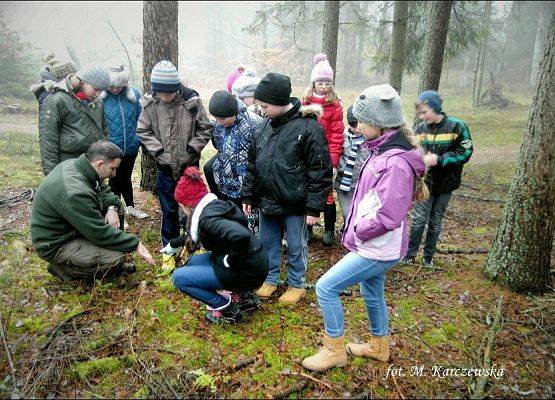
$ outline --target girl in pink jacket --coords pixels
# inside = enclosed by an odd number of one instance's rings
[[[385,274],[406,254],[408,242],[407,215],[412,206],[413,197],[420,201],[426,198],[427,191],[421,178],[425,171],[422,155],[410,130],[406,128],[401,108],[400,98],[394,88],[387,84],[368,87],[356,99],[353,106],[353,113],[366,140],[362,145],[369,150],[369,157],[363,165],[347,218],[342,243],[349,253],[321,277],[316,284],[316,291],[325,326],[324,345],[316,355],[304,359],[303,367],[315,371],[323,371],[335,366],[344,366],[347,362],[347,353],[387,361],[389,357],[388,319],[384,293]],[[368,343],[360,344],[348,343],[345,347],[344,334],[344,317],[339,292],[356,283],[360,283],[360,293],[364,299],[371,325]]]

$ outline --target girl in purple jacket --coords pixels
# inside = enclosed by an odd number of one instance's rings
[[[342,243],[349,253],[320,278],[316,284],[316,291],[320,308],[323,316],[325,329],[322,348],[313,356],[304,359],[303,367],[315,371],[324,371],[335,366],[344,366],[347,362],[347,354],[370,357],[382,361],[389,360],[388,317],[384,294],[385,274],[406,254],[408,242],[407,215],[412,205],[413,198],[421,202],[428,194],[422,178],[425,168],[421,152],[410,130],[405,127],[400,98],[394,88],[387,84],[366,88],[354,102],[353,113],[366,140],[361,146],[367,148],[370,154],[362,169],[345,225]],[[362,344],[344,343],[344,315],[339,295],[341,291],[356,283],[360,283],[360,292],[365,302],[371,327],[368,342]]]

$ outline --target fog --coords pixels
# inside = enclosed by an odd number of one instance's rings
[[[308,86],[313,56],[322,50],[322,34],[324,22],[324,2],[261,2],[206,2],[179,2],[179,73],[183,82],[202,87],[221,86],[226,76],[238,66],[251,67],[261,76],[270,71],[285,73],[291,77],[294,86]],[[54,51],[57,59],[69,60],[68,48],[72,48],[80,63],[129,64],[122,46],[108,23],[112,24],[129,52],[135,75],[135,85],[142,86],[142,2],[0,2],[0,16],[9,29],[18,31],[21,41],[31,43],[35,64],[28,63],[27,72],[18,77],[23,88],[37,80],[42,57]],[[391,39],[393,2],[349,1],[341,5],[337,52],[336,83],[338,87],[362,88],[371,83],[387,80],[389,45]],[[540,49],[546,30],[541,31],[542,2],[524,2],[494,1],[489,31],[484,74],[489,80],[489,72],[505,85],[532,85],[533,65],[538,65],[539,56],[533,62],[534,48]],[[484,2],[456,2],[450,24],[450,34],[444,59],[442,84],[468,88],[472,86],[474,66],[483,32],[481,27]],[[424,47],[425,3],[412,3],[408,28],[404,84],[415,86],[419,70],[418,52]],[[257,11],[268,10],[266,23],[256,16]],[[244,29],[255,21],[259,23],[250,35]],[[7,76],[8,81],[16,78]]]
[[[128,64],[126,55],[120,43],[107,22],[108,18],[129,51],[135,71],[140,74],[142,70],[142,2],[76,2],[1,2],[0,6],[6,22],[10,28],[21,30],[21,37],[32,44],[41,57],[53,51],[57,58],[70,59],[66,46],[66,42],[72,46],[82,64],[97,62],[104,64],[117,63]],[[254,47],[255,38],[240,30],[251,21],[259,2],[230,2],[179,2],[179,70],[182,77],[201,76],[206,69],[205,63],[209,60],[208,49],[213,46],[214,38],[207,33],[219,33],[224,56],[229,60],[229,65],[211,65],[212,73],[229,73],[234,68],[233,63],[247,64],[253,61],[249,54],[253,51],[237,42]],[[217,23],[221,28],[221,32],[214,28]]]

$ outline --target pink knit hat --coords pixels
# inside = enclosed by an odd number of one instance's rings
[[[239,65],[232,73],[228,75],[226,87],[227,87],[227,91],[231,93],[232,91],[232,86],[236,79],[243,74],[245,69]]]
[[[334,73],[328,60],[326,55],[322,53],[317,53],[314,57],[313,61],[315,65],[312,71],[311,76],[311,81],[312,83],[320,81],[324,81],[333,82],[333,77]]]

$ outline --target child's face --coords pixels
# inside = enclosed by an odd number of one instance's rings
[[[437,120],[438,116],[435,112],[429,105],[425,103],[420,103],[416,108],[417,115],[420,120],[425,122],[429,124],[433,123]]]
[[[215,117],[215,119],[216,123],[224,127],[225,128],[232,126],[235,122],[236,120],[236,116],[232,116],[230,117],[225,118]]]
[[[362,135],[362,131],[361,130],[360,125],[357,121],[357,124],[353,127],[352,125],[348,125],[350,126],[350,131],[359,136]]]
[[[254,97],[243,97],[245,98],[241,98],[241,99],[246,106],[250,106],[253,105],[255,100]]]
[[[169,103],[174,100],[177,94],[177,92],[172,92],[174,93],[157,93],[157,96],[165,103]]]
[[[356,129],[360,129],[361,133],[367,141],[368,140],[373,140],[379,137],[381,133],[381,129],[363,122],[359,121]]]
[[[81,90],[90,101],[91,101],[95,100],[99,95],[103,91],[99,89],[88,83],[82,81]]]
[[[321,95],[325,95],[328,93],[330,89],[333,84],[332,82],[315,82],[314,85],[314,90],[316,94]]]

